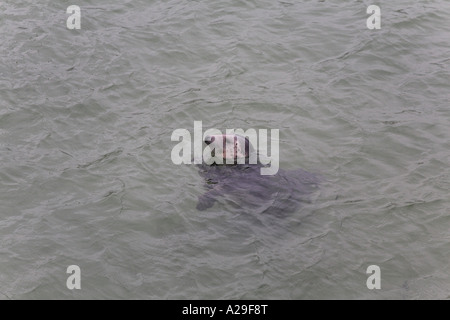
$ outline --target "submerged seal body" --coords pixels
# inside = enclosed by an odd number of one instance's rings
[[[197,209],[202,211],[212,207],[217,201],[224,199],[233,207],[260,212],[282,214],[293,212],[298,209],[302,202],[308,201],[308,196],[317,189],[320,177],[301,169],[286,171],[281,169],[274,175],[261,175],[261,168],[265,167],[258,161],[253,161],[258,155],[247,138],[237,135],[216,135],[205,137],[205,143],[209,146],[213,147],[211,155],[215,157],[215,161],[200,165],[199,173],[206,181],[207,192],[198,197]]]

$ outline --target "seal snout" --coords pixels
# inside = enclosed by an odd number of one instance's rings
[[[204,142],[208,145],[215,141],[215,137],[213,136],[208,136],[210,135],[206,136]]]

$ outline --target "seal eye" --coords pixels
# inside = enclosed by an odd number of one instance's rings
[[[204,142],[208,145],[214,142],[215,141],[215,137],[214,136],[210,137],[212,136],[206,136]]]

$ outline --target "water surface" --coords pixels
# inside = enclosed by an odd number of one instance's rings
[[[449,110],[450,48],[450,4],[447,0],[425,1],[377,1],[381,9],[381,30],[369,30],[366,25],[368,1],[108,1],[81,1],[81,30],[67,30],[67,5],[49,1],[5,0],[0,3],[0,299],[449,299],[450,295],[450,199],[450,114]],[[203,193],[205,182],[194,165],[174,165],[169,158],[174,144],[169,137],[176,128],[193,129],[194,121],[203,121],[203,128],[280,129],[280,168],[318,172],[327,178],[307,204],[280,220],[235,210],[232,204],[222,200],[206,211],[196,210],[197,197]],[[66,268],[73,264],[81,266],[81,290],[68,290]],[[375,264],[381,268],[381,290],[368,290],[366,268]]]

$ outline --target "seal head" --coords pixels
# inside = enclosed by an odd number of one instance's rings
[[[246,164],[257,164],[257,155],[253,147],[248,138],[234,134],[223,134],[221,135],[212,135],[206,136],[204,142],[209,146],[211,156],[206,162],[209,164]]]

